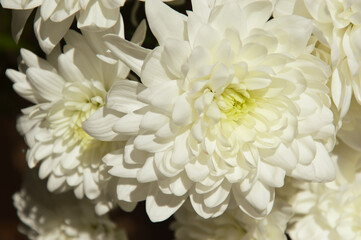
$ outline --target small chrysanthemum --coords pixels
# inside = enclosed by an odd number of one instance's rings
[[[18,229],[31,240],[105,240],[127,240],[124,230],[116,229],[116,225],[106,216],[97,216],[94,212],[93,205],[87,200],[77,200],[72,194],[68,193],[57,195],[49,193],[43,183],[36,178],[35,174],[27,173],[25,179],[23,188],[13,196],[14,204],[17,210],[17,213],[22,223]]]
[[[7,70],[7,75],[14,83],[14,88],[17,93],[34,104],[23,110],[23,114],[18,121],[18,129],[25,138],[29,148],[27,152],[27,162],[31,169],[40,164],[39,173],[40,179],[48,178],[48,190],[58,192],[73,190],[78,199],[84,196],[90,199],[99,201],[103,207],[99,206],[101,212],[105,211],[106,199],[112,185],[108,171],[109,167],[105,166],[101,159],[104,155],[120,147],[121,142],[102,142],[88,135],[82,128],[82,123],[98,109],[104,105],[107,92],[113,83],[125,80],[130,69],[120,62],[113,64],[104,63],[98,58],[89,46],[86,39],[78,33],[70,31],[65,38],[67,43],[62,52],[53,50],[47,61],[22,48],[21,53],[22,61],[19,67],[20,71],[12,70]],[[120,135],[113,140],[121,140]]]
[[[315,34],[320,41],[331,49],[330,54],[330,65],[332,65],[333,71],[331,95],[338,109],[343,112],[347,112],[351,100],[352,92],[359,103],[361,103],[361,74],[360,70],[361,64],[361,53],[361,2],[353,0],[331,0],[327,1],[323,0],[297,0],[283,1],[277,3],[275,13],[276,16],[294,14],[303,16],[312,20],[316,27]]]
[[[361,191],[360,187],[361,181],[361,151],[355,150],[340,142],[334,152],[337,159],[337,168],[338,170],[335,181],[329,183],[321,184],[314,183],[300,184],[300,188],[299,192],[291,197],[290,201],[296,214],[287,232],[293,240],[307,240],[346,239],[344,240],[359,239],[361,236],[360,212],[361,196]]]
[[[176,221],[172,223],[171,227],[175,232],[175,239],[178,240],[240,240],[286,240],[285,230],[288,222],[292,215],[291,207],[287,204],[277,200],[270,214],[262,220],[257,220],[246,215],[239,209],[227,209],[224,214],[216,218],[210,219],[204,219],[194,213],[189,205],[186,205],[175,214]]]
[[[274,189],[283,186],[285,175],[312,181],[331,181],[334,177],[334,170],[329,154],[333,147],[335,132],[327,83],[330,73],[330,67],[309,52],[308,44],[312,31],[312,23],[303,17],[289,16],[269,20],[272,14],[272,2],[267,0],[247,1],[226,1],[213,5],[206,0],[192,0],[193,11],[186,16],[176,12],[158,0],[147,0],[146,12],[150,28],[160,45],[151,51],[122,40],[115,36],[106,37],[107,44],[114,54],[125,61],[141,78],[142,84],[129,81],[120,82],[112,87],[107,98],[107,103],[99,112],[109,109],[126,115],[121,117],[105,118],[100,114],[95,114],[85,122],[84,129],[94,137],[104,140],[112,141],[103,137],[97,126],[107,125],[109,133],[130,136],[124,149],[108,155],[103,160],[112,167],[111,174],[120,177],[117,189],[119,199],[131,202],[145,200],[148,214],[153,221],[164,220],[172,214],[189,198],[195,211],[204,218],[217,217],[226,210],[230,201],[234,201],[246,213],[259,219],[270,212],[275,198]]]

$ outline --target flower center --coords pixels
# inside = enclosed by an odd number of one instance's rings
[[[227,119],[235,122],[239,122],[245,114],[246,115],[254,106],[255,99],[253,99],[248,91],[243,89],[237,89],[230,87],[232,88],[226,88],[220,96],[216,97],[216,102],[219,108],[224,114]]]
[[[63,93],[64,98],[56,103],[49,112],[48,117],[49,124],[53,131],[54,136],[62,139],[63,145],[66,145],[70,147],[77,145],[84,149],[88,148],[93,142],[97,141],[83,130],[82,123],[90,117],[96,110],[104,105],[105,91],[104,89],[98,89],[91,84],[85,83],[72,83],[64,88]]]
[[[82,127],[82,123],[86,120],[99,108],[104,105],[104,102],[102,98],[98,96],[95,96],[90,99],[87,103],[83,103],[84,109],[78,111],[74,111],[73,114],[74,114],[71,122],[70,125],[74,134],[74,136],[73,136],[80,144],[83,147],[89,146],[93,140],[96,140],[94,138],[89,135],[84,131]],[[84,110],[86,111],[81,111]]]

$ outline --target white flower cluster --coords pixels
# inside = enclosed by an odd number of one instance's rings
[[[245,214],[239,209],[229,209],[221,216],[211,219],[205,219],[194,213],[189,205],[184,208],[175,214],[176,222],[171,226],[175,231],[175,239],[180,240],[246,240],[271,239],[288,240],[284,233],[287,225],[287,223],[292,215],[291,207],[285,203],[277,200],[270,214],[262,220],[257,220]]]
[[[18,230],[27,235],[29,239],[34,240],[126,240],[128,239],[124,231],[116,228],[116,225],[105,215],[100,217],[95,214],[92,204],[87,200],[79,201],[69,193],[59,195],[55,195],[48,192],[44,183],[38,180],[36,175],[32,172],[27,172],[25,176],[24,183],[22,189],[13,196],[14,204],[17,210],[17,214],[23,223]]]
[[[355,239],[361,236],[359,210],[361,193],[358,189],[361,173],[361,104],[361,1],[350,0],[190,0],[185,15],[160,0],[145,0],[145,16],[155,40],[148,39],[152,48],[141,47],[146,34],[145,21],[141,22],[130,41],[125,39],[124,30],[131,26],[124,24],[119,8],[125,4],[125,0],[82,0],[78,1],[32,0],[2,0],[2,7],[13,9],[13,34],[17,41],[32,10],[36,8],[34,28],[39,44],[47,55],[46,60],[22,48],[19,70],[7,70],[7,75],[14,83],[15,92],[34,104],[23,110],[18,122],[18,129],[28,143],[27,162],[30,168],[39,167],[39,177],[47,180],[47,190],[57,193],[72,191],[79,200],[79,205],[94,205],[96,214],[101,215],[118,206],[130,212],[138,202],[145,201],[147,213],[152,222],[162,221],[175,214],[176,222],[172,225],[177,239],[318,239]],[[14,195],[20,218],[40,236],[56,236],[71,233],[79,239],[81,234],[98,234],[97,228],[86,230],[80,216],[72,216],[47,232],[49,221],[41,221],[26,190]],[[69,30],[75,18],[78,31]],[[104,235],[88,239],[113,239]],[[74,211],[66,203],[63,212]],[[64,213],[50,213],[60,218]]]
[[[294,213],[296,214],[291,222],[288,232],[292,239],[306,240],[333,239],[359,239],[361,236],[360,226],[361,182],[361,152],[352,149],[342,142],[335,148],[334,152],[337,157],[338,170],[335,181],[324,184],[309,183],[298,186],[299,190],[296,194],[291,197],[289,202],[293,205]]]

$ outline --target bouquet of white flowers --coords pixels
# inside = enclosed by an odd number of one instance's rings
[[[17,42],[31,13],[35,8],[34,33],[47,59],[40,58],[28,50],[20,49],[21,59],[18,70],[8,69],[5,73],[14,84],[14,91],[34,105],[23,109],[16,127],[28,145],[26,158],[29,168],[48,183],[42,194],[53,201],[49,205],[34,192],[34,185],[43,185],[34,177],[24,183],[24,188],[14,195],[14,203],[25,226],[22,231],[31,239],[126,239],[125,232],[112,223],[108,214],[119,208],[131,212],[139,202],[145,201],[146,212],[152,222],[161,222],[174,215],[176,221],[170,225],[176,239],[262,239],[322,240],[327,239],[361,239],[361,192],[360,187],[361,173],[361,0],[208,0],[172,1],[150,0],[133,2],[131,12],[121,12],[126,0],[1,0],[2,7],[13,9],[12,34]],[[138,21],[138,16],[143,14],[147,21]]]

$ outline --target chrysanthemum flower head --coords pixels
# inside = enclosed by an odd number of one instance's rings
[[[94,211],[93,206],[88,200],[78,200],[70,193],[55,195],[48,192],[44,183],[38,180],[36,175],[29,171],[25,175],[24,183],[22,189],[13,196],[14,204],[17,210],[17,213],[22,223],[18,229],[31,240],[99,240],[103,239],[116,240],[126,240],[127,238],[124,231],[116,228],[115,224],[106,215],[102,216],[97,216]]]
[[[66,44],[63,52],[53,50],[46,61],[25,49],[21,50],[22,63],[18,66],[20,71],[12,70],[7,70],[7,75],[14,83],[14,88],[20,95],[35,104],[23,110],[23,114],[18,121],[18,129],[25,138],[29,148],[27,152],[27,161],[30,168],[40,165],[39,172],[40,179],[48,178],[48,190],[58,192],[73,190],[78,199],[85,196],[89,199],[105,201],[109,186],[111,176],[107,173],[108,169],[101,160],[104,155],[121,146],[121,142],[102,142],[88,135],[82,128],[82,123],[94,112],[105,104],[106,93],[114,82],[121,81],[126,78],[129,72],[129,68],[119,61],[114,64],[105,63],[100,60],[88,45],[87,39],[78,33],[71,31],[66,36]],[[122,140],[119,136],[113,140]]]
[[[83,125],[87,132],[96,137],[103,135],[96,127],[103,124],[109,126],[109,133],[129,136],[124,151],[120,150],[106,156],[104,160],[112,168],[111,174],[121,178],[118,183],[118,198],[130,202],[146,199],[148,214],[153,221],[163,220],[173,214],[188,197],[194,209],[202,218],[217,217],[225,211],[231,199],[246,213],[257,218],[267,215],[271,210],[275,197],[273,188],[282,187],[286,175],[312,181],[328,181],[334,179],[334,170],[328,153],[333,147],[335,133],[326,83],[330,75],[330,67],[306,50],[312,30],[312,23],[305,18],[294,16],[271,19],[272,5],[270,1],[226,1],[213,5],[206,1],[192,0],[193,11],[189,11],[186,16],[176,12],[158,0],[148,0],[146,4],[146,12],[150,27],[160,45],[151,51],[138,47],[115,36],[107,36],[106,42],[115,55],[127,62],[134,72],[140,76],[143,84],[127,81],[114,85],[107,96],[107,105],[99,111],[109,109],[125,115],[120,118],[106,118],[97,113]]]
[[[292,210],[290,206],[284,202],[276,200],[275,205],[270,214],[262,220],[256,220],[243,213],[240,209],[227,209],[224,214],[216,218],[208,219],[204,219],[192,211],[190,206],[186,205],[179,210],[175,215],[175,222],[172,223],[171,227],[175,232],[175,239],[180,240],[201,240],[205,239],[212,240],[256,240],[260,239],[269,240],[286,240],[285,230],[289,219],[292,215]]]
[[[26,22],[33,10],[37,8],[34,23],[34,31],[40,46],[45,53],[49,54],[53,49],[66,34],[76,17],[78,28],[84,31],[97,32],[109,30],[109,29],[116,30],[120,33],[124,31],[123,26],[116,23],[122,22],[122,17],[119,12],[121,7],[125,4],[126,0],[43,0],[2,0],[1,4],[3,8],[13,9],[12,32],[14,38],[17,42],[21,35]],[[163,0],[166,1],[174,1],[172,0]]]
[[[352,95],[354,95],[357,101],[361,104],[361,91],[360,80],[361,76],[360,69],[361,63],[360,59],[361,40],[360,42],[361,32],[361,5],[359,1],[349,0],[342,1],[334,0],[327,1],[321,0],[311,1],[313,0],[297,0],[285,1],[281,0],[276,3],[276,16],[283,15],[300,15],[312,20],[316,28],[314,32],[318,39],[324,44],[330,48],[330,64],[333,68],[331,96],[339,111],[342,112],[341,117],[348,111]]]
[[[290,202],[296,215],[291,221],[292,223],[287,231],[292,239],[298,240],[335,239],[358,239],[361,237],[360,224],[360,213],[361,196],[360,185],[361,177],[360,173],[361,167],[361,152],[351,148],[344,143],[340,141],[339,146],[336,146],[334,153],[337,160],[337,173],[335,181],[328,183],[320,184],[314,183],[302,184],[298,193],[290,198]]]

